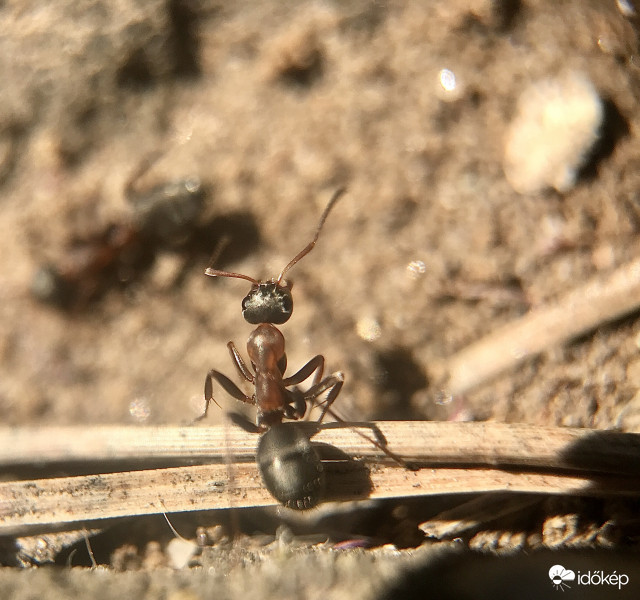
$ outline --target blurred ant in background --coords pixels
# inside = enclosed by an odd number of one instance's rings
[[[31,293],[37,300],[60,309],[72,311],[84,308],[89,302],[98,298],[111,287],[127,284],[149,269],[160,251],[170,249],[187,255],[180,277],[173,284],[179,284],[188,264],[193,263],[193,255],[206,253],[202,240],[222,236],[230,230],[247,242],[242,245],[242,253],[250,252],[257,243],[259,236],[254,222],[247,214],[229,215],[200,224],[200,220],[206,205],[205,201],[208,191],[198,177],[188,177],[158,184],[149,189],[138,190],[137,183],[164,153],[157,151],[146,157],[127,182],[124,193],[134,213],[131,218],[109,223],[79,235],[74,233],[68,243],[63,256],[55,262],[47,262],[38,269],[32,280]]]

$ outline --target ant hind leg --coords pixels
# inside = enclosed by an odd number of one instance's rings
[[[338,395],[344,382],[344,376],[341,371],[329,376],[317,385],[310,388],[304,396],[305,400],[314,402],[316,406],[324,406],[318,422],[320,424],[327,413],[335,419],[340,426],[351,426],[330,408]],[[377,448],[399,465],[409,470],[417,470],[417,467],[409,463],[395,453],[388,449],[387,440],[382,432],[375,423],[359,424],[359,425],[368,427],[372,432],[375,438],[371,438],[354,427],[355,432]],[[315,401],[326,389],[330,389],[325,400],[321,402]]]
[[[336,372],[317,384],[312,386],[304,395],[304,400],[313,403],[317,406],[322,406],[322,412],[317,423],[321,423],[328,411],[340,392],[344,382],[344,376],[342,372]],[[326,399],[318,403],[317,398],[329,389]]]
[[[226,413],[227,418],[235,425],[239,427],[248,433],[260,433],[261,431],[259,427],[248,419],[243,414],[230,411]]]

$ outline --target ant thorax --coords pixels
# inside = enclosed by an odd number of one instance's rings
[[[254,285],[242,301],[242,314],[244,319],[251,324],[269,323],[274,324],[282,324],[288,321],[292,313],[293,307],[293,302],[290,284],[285,281],[279,282],[273,279]]]

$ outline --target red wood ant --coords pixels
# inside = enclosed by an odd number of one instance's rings
[[[65,310],[71,310],[83,307],[90,300],[99,296],[114,283],[122,283],[137,273],[150,267],[157,251],[162,247],[178,247],[190,236],[204,208],[205,188],[197,177],[173,180],[143,191],[138,190],[136,184],[163,153],[158,151],[145,158],[125,185],[125,195],[134,210],[130,218],[94,227],[72,237],[64,257],[55,264],[49,263],[41,266],[33,277],[31,291],[36,299]]]
[[[293,375],[284,377],[287,361],[284,336],[275,325],[287,322],[293,311],[292,285],[284,278],[288,271],[313,249],[328,215],[345,190],[343,188],[336,191],[324,210],[312,240],[284,267],[277,278],[264,281],[260,281],[243,274],[207,268],[204,273],[209,276],[239,278],[251,282],[252,288],[242,301],[242,315],[248,323],[258,325],[248,339],[247,350],[253,371],[248,368],[233,342],[226,344],[239,375],[255,387],[253,395],[247,395],[225,375],[214,369],[210,370],[205,378],[204,394],[206,403],[204,412],[197,420],[205,418],[211,402],[217,403],[213,396],[213,383],[214,379],[232,398],[257,407],[257,416],[255,425],[239,414],[230,413],[232,421],[247,431],[262,434],[257,451],[257,462],[265,485],[272,495],[286,506],[297,509],[311,508],[319,501],[324,484],[324,475],[321,461],[306,434],[293,423],[283,423],[283,419],[300,420],[305,416],[308,407],[323,406],[317,423],[321,422],[327,413],[340,422],[345,422],[330,408],[343,386],[344,378],[343,372],[336,372],[322,379],[325,361],[322,355],[315,356]],[[405,462],[387,449],[383,437],[379,442],[360,434],[404,467]],[[296,387],[313,375],[311,387],[305,392]],[[326,393],[325,399],[319,403],[318,398]]]

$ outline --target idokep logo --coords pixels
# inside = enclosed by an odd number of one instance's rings
[[[628,584],[629,580],[628,575],[622,573],[618,575],[615,571],[612,573],[605,573],[602,571],[589,571],[585,573],[578,571],[577,578],[574,571],[566,568],[561,565],[553,565],[549,571],[549,577],[555,589],[564,591],[564,590],[572,587],[568,582],[576,581],[578,585],[615,586],[619,589]]]
[[[574,571],[566,569],[561,565],[553,565],[549,571],[549,576],[555,589],[562,590],[572,587],[567,582],[574,581],[576,577]]]

